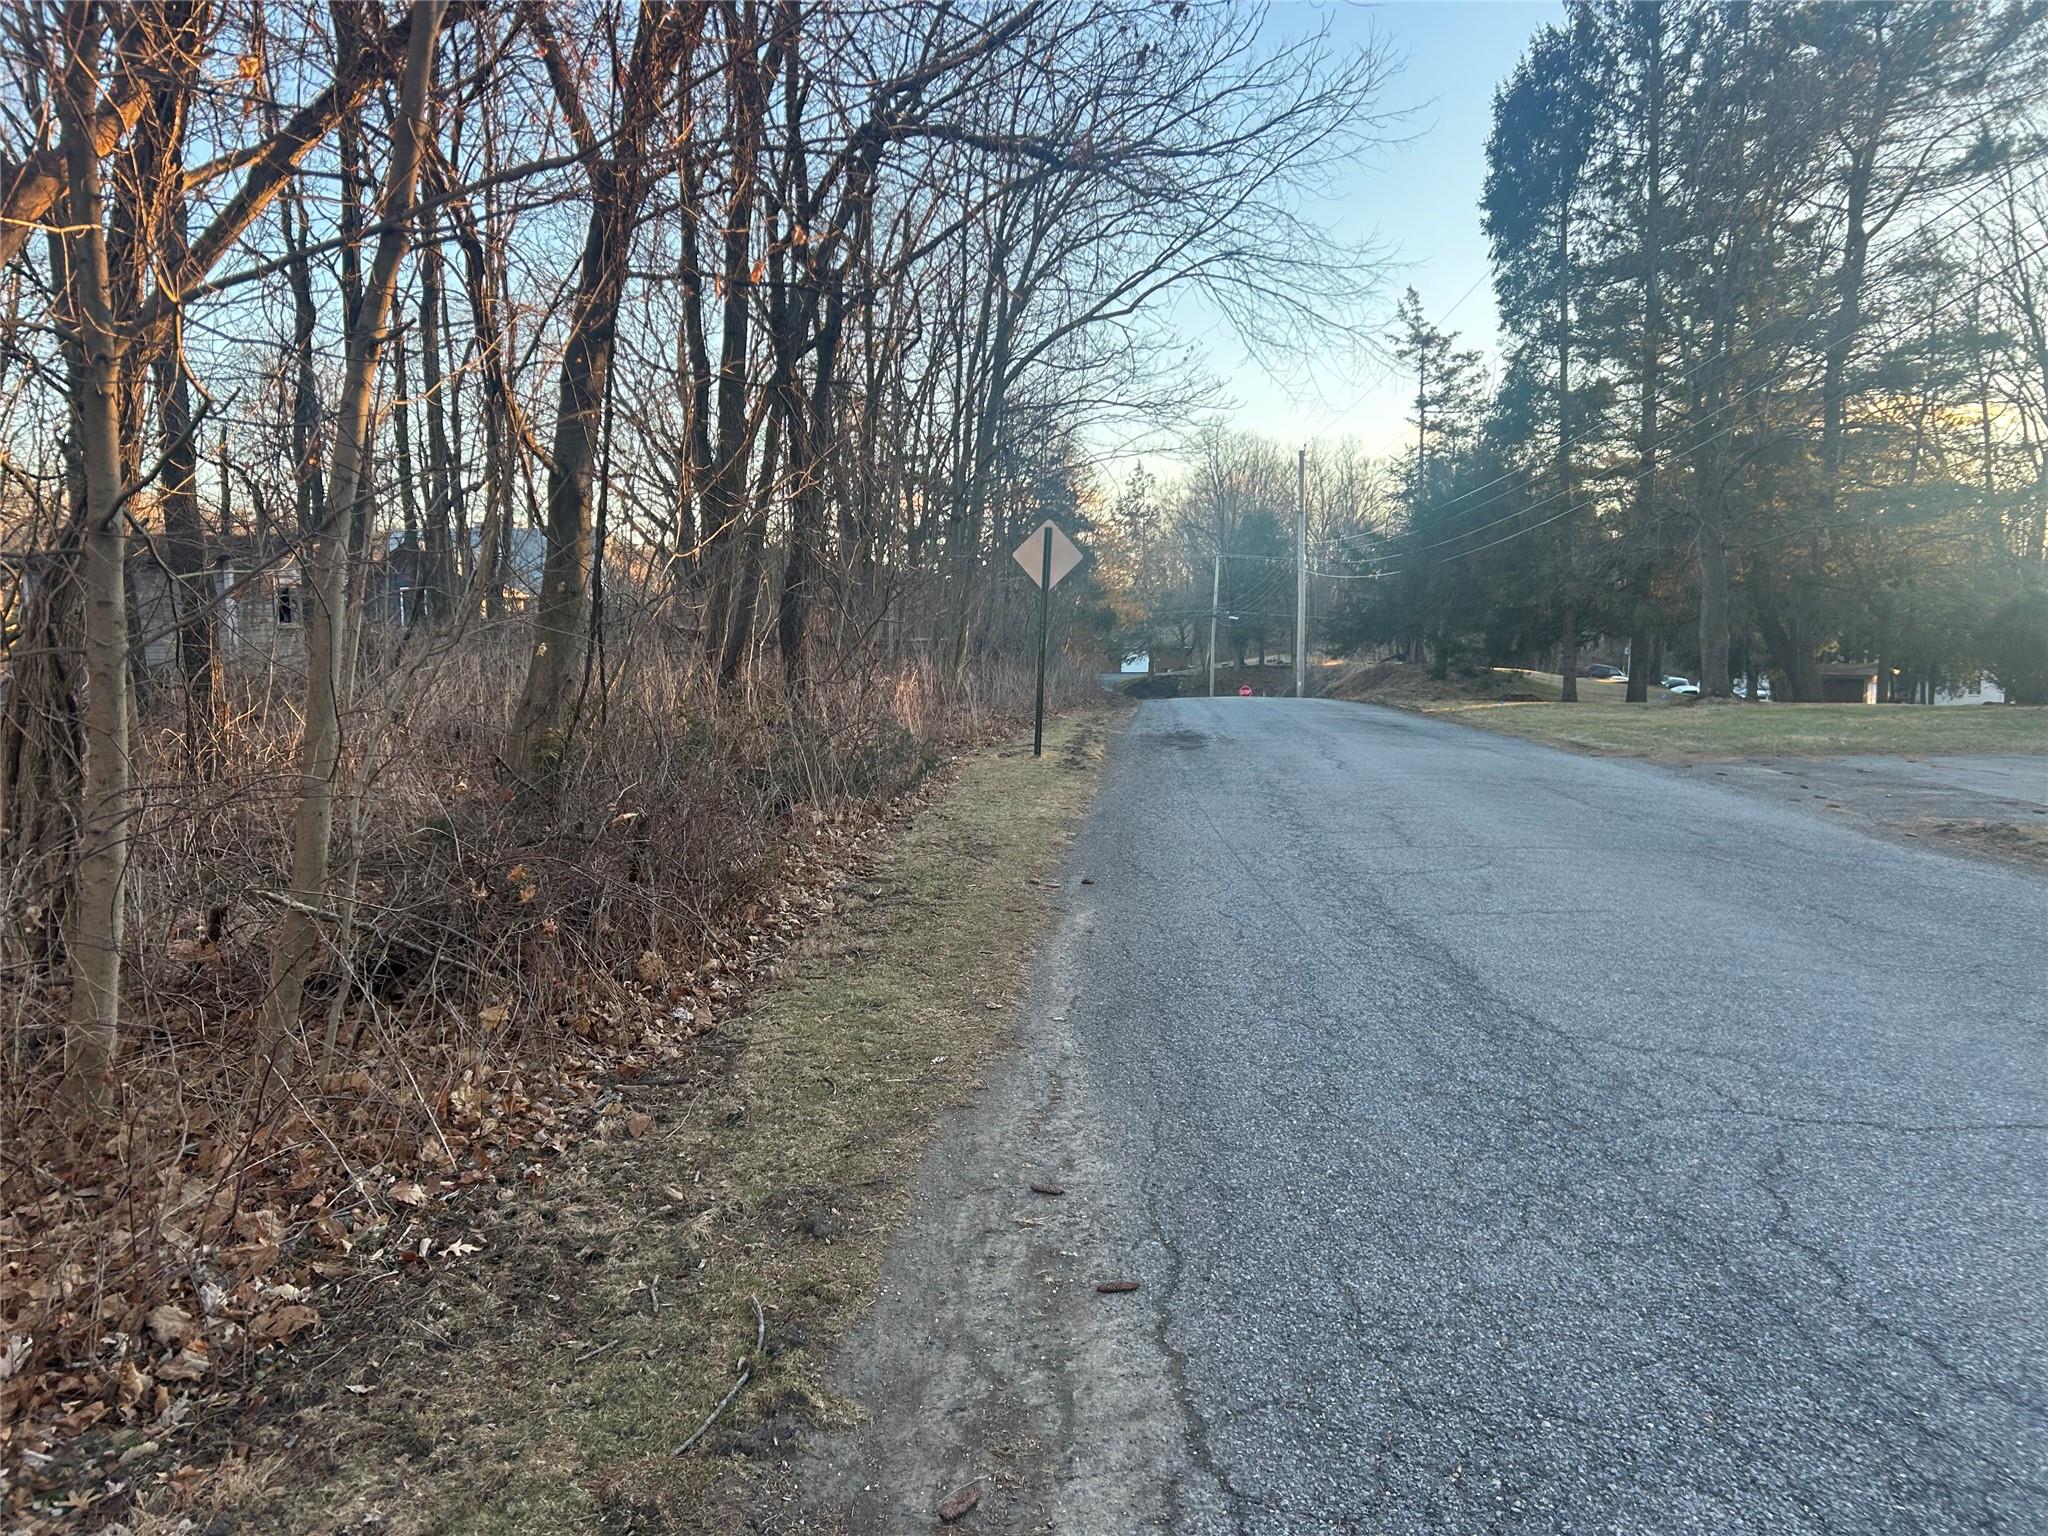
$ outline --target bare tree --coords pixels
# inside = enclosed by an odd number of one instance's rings
[[[677,68],[688,54],[704,13],[696,4],[671,7],[650,1],[640,5],[630,63],[617,83],[620,123],[608,142],[601,143],[585,112],[576,73],[542,6],[529,6],[523,15],[539,40],[549,79],[591,182],[591,209],[569,335],[561,364],[554,444],[549,467],[547,545],[526,682],[513,716],[507,760],[551,776],[565,742],[582,677],[590,617],[592,477],[632,237],[650,177],[648,134],[660,117]]]
[[[307,691],[292,832],[291,888],[273,957],[263,1028],[266,1055],[274,1051],[297,1021],[307,978],[321,951],[334,815],[336,778],[341,756],[346,677],[349,670],[348,552],[362,481],[374,378],[412,221],[411,209],[422,157],[427,94],[447,0],[415,0],[380,211],[381,229],[368,282],[348,326],[348,356],[334,430],[333,461],[319,523],[312,529],[305,564],[307,615]]]

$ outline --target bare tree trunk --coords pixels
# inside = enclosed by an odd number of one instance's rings
[[[454,373],[447,376],[445,441],[447,445],[445,517],[449,525],[449,547],[444,563],[442,591],[447,594],[444,604],[453,615],[453,592],[468,580],[471,543],[464,456],[464,392],[469,376],[456,355],[448,291],[444,285],[440,297],[440,332],[451,359],[457,363]]]
[[[306,564],[307,696],[293,828],[292,887],[272,959],[271,984],[262,1013],[263,1052],[271,1056],[298,1020],[306,981],[321,949],[333,826],[349,627],[347,551],[361,484],[374,377],[411,223],[409,216],[421,157],[425,98],[447,0],[415,0],[382,208],[382,227],[369,281],[351,318],[346,366],[335,427],[333,466],[320,522],[310,540]]]
[[[62,438],[63,505],[47,514],[60,528],[55,553],[5,636],[10,686],[0,692],[6,710],[0,716],[0,877],[4,877],[4,956],[40,980],[62,970],[79,843],[77,823],[84,753],[78,682],[79,646],[78,535],[84,525],[86,492],[78,429],[78,409],[87,392],[86,369],[76,329],[59,334],[69,421]],[[70,291],[67,239],[53,231],[47,238],[51,291],[61,296]]]
[[[1651,675],[1647,631],[1639,608],[1628,640],[1628,663],[1625,702],[1638,703],[1647,702]]]
[[[711,420],[711,368],[703,316],[703,281],[701,243],[701,193],[693,150],[686,144],[681,171],[679,283],[683,322],[677,337],[677,373],[683,408],[683,434],[676,453],[677,497],[675,548],[671,578],[678,587],[695,586],[703,567],[702,547],[711,534],[708,513],[701,514],[704,482],[712,469]]]
[[[704,490],[702,539],[716,546],[717,581],[707,601],[707,651],[725,681],[732,681],[745,654],[731,646],[733,610],[745,602],[747,631],[751,625],[751,578],[741,568],[745,562],[741,529],[748,524],[747,463],[756,424],[750,410],[748,368],[753,279],[750,261],[766,89],[756,36],[747,25],[752,9],[727,6],[728,91],[731,111],[730,194],[721,222],[721,344],[717,373],[717,431],[710,474]]]
[[[1656,522],[1658,479],[1658,422],[1662,335],[1664,61],[1664,14],[1660,6],[1645,13],[1649,29],[1646,122],[1645,209],[1641,242],[1644,287],[1637,430],[1638,473],[1634,491],[1635,537],[1638,542],[1647,541]],[[1647,596],[1638,585],[1629,654],[1630,660],[1625,702],[1646,703],[1651,679],[1644,611]],[[1647,585],[1647,572],[1638,577]]]
[[[1560,666],[1561,684],[1560,699],[1564,702],[1577,702],[1580,643],[1578,605],[1575,600],[1567,599],[1560,621]]]
[[[77,705],[78,615],[75,548],[62,548],[22,607],[8,639],[10,686],[0,697],[0,863],[0,909],[6,920],[0,931],[0,958],[39,980],[62,968],[78,843],[77,817],[84,745]]]
[[[295,181],[279,203],[289,259],[286,271],[293,298],[293,351],[295,360],[292,435],[298,530],[302,534],[324,522],[325,477],[320,463],[318,386],[315,372],[313,340],[318,325],[309,258],[304,253],[309,242],[303,200]]]
[[[1728,551],[1727,498],[1721,431],[1712,430],[1730,406],[1728,380],[1730,333],[1734,325],[1736,260],[1732,254],[1725,259],[1717,288],[1704,369],[1699,368],[1693,415],[1696,429],[1708,432],[1694,443],[1691,456],[1700,586],[1699,622],[1701,669],[1698,685],[1700,699],[1725,699],[1733,696],[1729,669],[1731,564]]]
[[[1699,625],[1701,662],[1700,697],[1725,699],[1732,692],[1729,668],[1729,606],[1730,564],[1725,535],[1718,521],[1702,517],[1697,530],[1700,573],[1700,602]]]
[[[85,364],[84,390],[74,406],[85,489],[81,584],[84,613],[85,746],[76,894],[65,939],[73,989],[64,1051],[64,1097],[77,1110],[98,1114],[108,1106],[119,1037],[124,900],[130,833],[128,632],[125,577],[126,535],[122,503],[119,412],[123,358],[111,311],[98,152],[90,132],[101,34],[96,14],[82,7],[66,13],[66,67],[59,98],[69,199],[66,211],[70,315]]]
[[[770,417],[763,446],[760,478],[736,553],[725,614],[726,620],[718,662],[718,680],[723,687],[735,684],[743,673],[752,644],[754,621],[758,604],[769,505],[780,468],[782,422],[779,416]]]
[[[813,578],[822,501],[818,444],[800,372],[800,360],[818,307],[818,253],[808,241],[784,258],[772,215],[769,226],[771,289],[769,338],[774,369],[771,393],[783,421],[790,475],[787,551],[774,629],[788,684],[802,682],[809,589]],[[791,230],[814,230],[817,223],[802,138],[802,92],[799,82],[797,7],[792,0],[778,0],[778,27],[782,34],[786,139],[778,210]],[[829,376],[830,363],[821,346],[817,360],[822,385]]]
[[[1580,612],[1577,597],[1576,539],[1577,517],[1570,515],[1574,486],[1570,448],[1570,356],[1571,338],[1570,193],[1559,212],[1556,257],[1559,276],[1557,358],[1557,427],[1556,465],[1563,508],[1568,509],[1560,528],[1563,575],[1567,590],[1560,620],[1560,701],[1578,703],[1579,632]]]
[[[392,431],[396,444],[399,473],[399,497],[402,521],[402,546],[416,561],[421,528],[416,490],[416,473],[412,439],[410,371],[403,333],[394,338],[393,367],[397,387],[392,407]]]
[[[217,691],[210,595],[206,590],[206,542],[197,497],[198,458],[188,383],[176,346],[160,355],[156,363],[158,404],[163,442],[163,471],[160,498],[164,527],[164,549],[171,576],[177,622],[177,649],[184,689],[188,761],[200,777],[211,778],[218,772],[218,748],[215,740]]]
[[[493,262],[468,204],[457,198],[447,205],[455,237],[463,253],[463,283],[475,330],[483,397],[485,510],[472,553],[466,528],[462,530],[457,564],[467,566],[465,600],[473,616],[479,589],[485,614],[494,619],[503,617],[503,569],[512,519],[517,448],[515,437],[517,429],[506,357],[506,340],[501,326],[491,275]],[[444,177],[436,175],[433,188],[439,196],[447,193]]]
[[[426,467],[427,507],[425,523],[424,597],[433,623],[446,623],[450,615],[454,576],[454,547],[450,520],[456,485],[447,430],[441,355],[442,263],[434,229],[427,228],[420,253],[420,341],[427,436]]]
[[[702,11],[694,5],[673,13],[655,4],[642,4],[629,72],[622,86],[625,116],[611,145],[601,147],[585,120],[572,73],[538,5],[524,11],[541,38],[542,53],[564,114],[570,119],[588,166],[593,192],[578,289],[559,376],[558,405],[547,499],[546,548],[528,671],[512,722],[506,760],[549,779],[556,773],[582,683],[591,607],[591,484],[633,228],[648,181],[643,142],[682,54]]]

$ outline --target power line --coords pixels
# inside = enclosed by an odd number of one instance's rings
[[[1408,559],[1453,544],[1532,513],[1558,500],[1563,493],[1555,491],[1528,506],[1481,525],[1419,546],[1405,547],[1368,557],[1375,560]],[[1599,504],[1598,498],[1588,497],[1524,527],[1514,529],[1500,537],[1434,560],[1434,564],[1444,564],[1489,550]],[[1971,299],[1992,282],[2033,259],[2048,253],[2048,241],[2029,249],[1950,298],[1949,304],[1937,307],[1936,314],[1956,302]],[[1784,373],[1744,391],[1719,409],[1724,412],[1775,383]],[[1321,573],[1334,579],[1375,579],[1400,574],[1403,567],[1391,570],[1349,574]],[[1734,421],[1704,438],[1694,439],[1689,446],[1703,446],[1721,439],[1736,431],[1742,423]],[[1625,477],[1620,484],[1638,484],[1658,471],[1646,470]]]
[[[1408,559],[1460,542],[1526,516],[1556,502],[1566,493],[1555,489],[1530,504],[1479,525],[1421,544],[1395,544],[1394,540],[1414,537],[1415,530],[1382,536],[1392,548],[1364,557],[1371,560]],[[1437,560],[1439,564],[1487,550],[1562,519],[1573,513],[1599,504],[1595,497],[1567,506],[1548,517],[1495,539]],[[1934,313],[1976,296],[1992,282],[2048,252],[2048,240],[1995,269],[1968,288],[1959,291]],[[1728,425],[1704,437],[1686,437],[1676,432],[1656,445],[1660,450],[1681,443],[1692,449],[1719,441],[1739,429],[1742,423],[1732,419]],[[1736,394],[1714,413],[1729,414],[1739,403],[1771,388],[1792,370],[1789,365],[1768,378]],[[1650,468],[1626,476],[1618,483],[1626,485],[1641,483],[1659,471]],[[1503,491],[1476,510],[1502,499]],[[1504,475],[1489,485],[1513,477]],[[2048,170],[2035,180],[2048,179]]]
[[[1490,270],[1481,273],[1467,289],[1438,320],[1437,324],[1445,324],[1453,317],[1462,305],[1492,274]]]
[[[1492,521],[1419,547],[1406,547],[1372,558],[1389,558],[1427,552],[1508,522],[1555,500],[1563,491],[1553,491],[1532,506],[1520,508]],[[1452,498],[1451,507],[1500,485],[1506,487],[1469,510],[1482,511],[1511,494],[1518,471],[1508,471]],[[1913,241],[1986,189],[1978,184],[1922,223],[1899,242],[1899,247],[1910,247]],[[1798,365],[1786,364],[1769,377],[1732,397],[1720,410],[1725,411],[1781,382]],[[1829,291],[1826,284],[1817,284],[1807,308],[1795,324],[1802,329],[1823,317],[1816,305]],[[1372,536],[1392,540],[1414,537],[1413,529],[1389,534],[1373,534],[1369,529],[1337,536],[1333,543],[1359,542]],[[1999,267],[1960,296],[1971,297],[2027,258]],[[1703,360],[1669,382],[1687,383],[1707,368],[1714,360]],[[2048,180],[2048,166],[2015,189],[2015,195]],[[1653,446],[1659,452],[1684,440],[1683,431],[1673,431]],[[1590,440],[1590,432],[1564,439],[1562,450],[1583,446]],[[1878,280],[1899,270],[1899,262],[1894,262]],[[2027,256],[2040,255],[2046,246],[2027,252]],[[1723,433],[1696,442],[1716,441]]]
[[[1442,564],[1490,549],[1555,522],[1572,513],[1598,505],[1596,497],[1566,507],[1530,526],[1512,531],[1497,539],[1438,559],[1435,563]],[[1410,555],[1424,553],[1464,539],[1540,508],[1557,499],[1563,492],[1553,492],[1537,503],[1489,523],[1402,553]],[[1691,446],[1699,446],[1718,441],[1739,429],[1741,422],[1731,421],[1728,425],[1704,438],[1695,440]],[[1971,298],[1995,277],[2004,275],[2006,268],[2000,268],[1990,276],[1958,294],[1957,298]],[[2021,255],[2012,265],[2023,265],[2025,261],[2048,253],[2048,240]],[[1637,484],[1655,474],[1656,470],[1644,470],[1625,477],[1621,484]],[[1723,410],[1730,410],[1739,401],[1767,387],[1766,383],[1730,400]]]

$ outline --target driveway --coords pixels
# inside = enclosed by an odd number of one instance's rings
[[[979,1487],[968,1530],[1082,1532],[2037,1532],[2048,1528],[2048,883],[2035,874],[1867,837],[1839,818],[1647,764],[1594,758],[1358,704],[1228,699],[1145,703],[1071,857],[1063,923],[1042,958],[1017,1050],[932,1153],[873,1313],[843,1351],[838,1382],[869,1418],[803,1452],[785,1529],[925,1530],[954,1488]]]

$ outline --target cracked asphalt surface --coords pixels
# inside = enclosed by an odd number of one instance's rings
[[[1527,742],[1350,703],[1228,699],[1145,703],[1072,855],[1063,923],[1041,962],[1019,1052],[928,1160],[918,1217],[893,1246],[881,1300],[842,1358],[841,1383],[874,1417],[813,1447],[798,1470],[807,1506],[839,1530],[922,1530],[949,1489],[977,1477],[987,1491],[968,1528],[1073,1532],[2042,1532],[2048,1517],[2048,880],[1873,838],[1830,818],[1644,763],[1574,756]],[[1145,1283],[1134,1296],[1098,1296],[1095,1281],[1128,1271]],[[1035,1202],[1023,1182],[1051,1175],[1069,1195]]]

